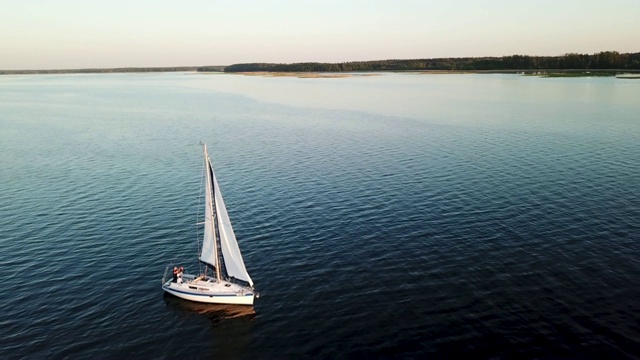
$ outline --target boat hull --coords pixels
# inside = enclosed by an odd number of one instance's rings
[[[253,305],[255,296],[254,292],[249,289],[241,287],[237,285],[225,282],[214,283],[203,281],[194,281],[182,283],[175,283],[171,281],[167,281],[162,287],[165,292],[180,298],[191,301],[203,303],[220,304],[249,305]]]

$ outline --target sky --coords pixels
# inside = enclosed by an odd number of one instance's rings
[[[520,55],[555,56],[573,52],[591,54],[602,51],[640,52],[640,0],[367,0],[260,0],[171,0],[127,0],[0,0],[0,70],[224,65],[252,62],[340,62],[369,60]]]

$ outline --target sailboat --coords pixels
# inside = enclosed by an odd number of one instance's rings
[[[253,305],[255,299],[258,295],[254,289],[253,282],[246,269],[219,187],[212,164],[207,152],[206,144],[203,144],[205,167],[205,200],[203,240],[199,260],[205,267],[204,272],[198,275],[177,273],[175,266],[173,278],[167,276],[171,269],[171,265],[166,268],[162,281],[162,287],[165,292],[180,298],[197,302],[223,304]]]

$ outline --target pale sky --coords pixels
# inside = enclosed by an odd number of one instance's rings
[[[153,0],[74,0],[0,0],[0,69],[43,69],[224,65],[249,62],[340,62],[347,61],[447,57],[525,55],[561,55],[569,52],[592,53],[603,51],[640,52],[640,0],[351,0],[245,0]]]

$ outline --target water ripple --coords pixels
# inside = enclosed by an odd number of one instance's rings
[[[489,75],[464,84],[476,90],[466,101],[476,114],[424,100],[428,116],[391,116],[365,111],[284,107],[205,89],[211,77],[129,76],[74,78],[18,78],[20,98],[0,87],[0,95],[7,131],[0,132],[1,152],[0,195],[0,261],[8,271],[0,323],[4,335],[0,350],[3,358],[156,358],[441,357],[634,358],[640,353],[637,300],[640,296],[639,278],[640,156],[637,102],[617,105],[619,119],[597,117],[604,112],[586,104],[586,110],[550,103],[551,110],[532,109],[526,100],[480,102],[473,96],[498,79]],[[193,307],[161,295],[160,278],[165,265],[173,260],[195,270],[197,249],[196,214],[201,167],[200,138],[207,141],[247,266],[261,294],[251,315],[235,309]],[[557,91],[541,79],[523,79],[526,85]],[[372,86],[383,86],[385,79],[364,79]],[[464,77],[447,79],[452,87]],[[248,80],[235,81],[293,81],[288,79]],[[603,110],[611,106],[596,98]]]

